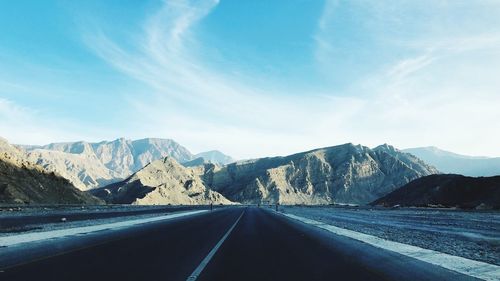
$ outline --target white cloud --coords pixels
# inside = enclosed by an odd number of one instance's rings
[[[2,136],[8,139],[12,143],[29,143],[38,144],[43,143],[51,139],[54,135],[58,135],[58,133],[63,133],[46,123],[41,122],[39,117],[40,113],[25,107],[20,106],[7,99],[0,98],[0,132],[2,132]],[[39,128],[45,128],[42,130]]]
[[[387,55],[387,61],[374,65],[370,72],[360,76],[358,81],[343,94],[347,96],[357,96],[364,101],[359,110],[346,121],[351,127],[350,136],[354,139],[370,145],[382,142],[388,142],[402,148],[407,147],[433,145],[461,153],[476,155],[500,155],[500,131],[495,120],[500,120],[500,95],[498,91],[500,84],[497,76],[500,71],[500,28],[486,28],[476,22],[488,21],[487,18],[475,18],[475,22],[463,15],[461,19],[456,6],[466,5],[461,2],[442,6],[436,3],[433,9],[422,9],[409,2],[393,5],[380,1],[373,5],[361,5],[357,2],[351,3],[355,7],[353,17],[362,18],[364,23],[360,24],[373,42],[364,48],[374,47],[384,54],[391,52],[400,56]],[[329,75],[334,75],[331,64],[335,61],[336,37],[332,36],[333,28],[342,28],[334,25],[338,22],[336,1],[330,1],[325,7],[324,15],[319,21],[316,36],[316,51],[318,62]],[[461,22],[461,29],[457,29],[452,23],[451,18]],[[485,4],[482,9],[489,10],[490,15],[496,9]],[[416,11],[421,21],[415,21],[411,14]],[[438,14],[447,13],[448,21]],[[375,48],[372,53],[375,56],[380,55]],[[497,7],[496,12],[500,17],[500,11]],[[399,19],[397,15],[406,15]]]
[[[100,138],[114,139],[116,135],[116,131],[112,128],[101,128],[97,126],[86,126],[86,124],[79,123],[78,120],[55,118],[44,112],[30,107],[22,106],[8,99],[0,98],[0,136],[7,139],[10,143],[17,144],[45,144],[53,142],[74,141],[78,140],[97,141],[103,140]]]
[[[142,134],[154,134],[173,138],[195,151],[217,148],[240,158],[292,153],[299,150],[312,148],[316,146],[335,144],[345,139],[336,124],[340,124],[352,100],[339,98],[332,100],[319,95],[306,97],[285,95],[265,85],[244,82],[221,69],[214,69],[207,66],[199,55],[202,48],[201,43],[197,42],[195,26],[216,7],[219,1],[208,1],[201,5],[195,5],[193,1],[167,1],[160,11],[146,21],[143,34],[136,39],[133,50],[126,50],[118,45],[108,36],[101,32],[98,36],[90,36],[86,38],[89,45],[101,57],[119,70],[144,83],[151,88],[155,95],[129,97],[136,113],[134,123]]]

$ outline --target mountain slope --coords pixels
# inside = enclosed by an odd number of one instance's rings
[[[489,208],[500,209],[500,176],[492,177],[466,177],[461,175],[447,174],[445,175],[431,175],[417,179],[381,198],[373,202],[372,205],[392,206],[396,205],[407,206],[420,206],[439,205],[447,207],[476,208]]]
[[[217,150],[212,150],[214,151],[210,151],[199,153],[195,155],[194,154],[194,158],[202,158],[206,160],[204,161],[210,162],[215,164],[224,165],[235,162],[236,160],[229,156]]]
[[[101,200],[78,190],[68,181],[53,172],[48,171],[40,166],[28,161],[24,152],[16,148],[3,139],[0,139],[0,204],[103,204]]]
[[[441,171],[445,173],[451,173],[460,174],[468,176],[489,176],[500,175],[500,158],[476,157],[461,155],[439,149],[435,147],[422,147],[418,148],[413,148],[402,150],[405,152],[410,153],[420,158],[430,164],[436,167]]]
[[[166,157],[162,160],[154,161],[143,168],[124,181],[101,188],[92,190],[91,193],[111,203],[148,205],[161,204],[179,204],[183,205],[202,204],[231,204],[231,202],[218,193],[206,188],[199,175],[200,169],[192,169],[184,167],[178,163],[171,157]]]
[[[221,168],[213,166],[203,172],[203,181],[210,188],[220,193],[232,201],[243,203],[276,202],[287,204],[318,204],[338,202],[364,204],[383,196],[417,178],[428,175],[438,173],[438,171],[412,155],[401,152],[388,145],[378,147],[373,150],[359,145],[345,144],[337,146],[319,149],[283,157],[264,158],[233,163]]]
[[[95,156],[84,154],[75,154],[58,151],[39,149],[35,149],[27,154],[27,159],[43,167],[47,170],[55,172],[67,179],[77,188],[84,191],[93,188],[106,185],[116,181],[121,177],[106,167]]]
[[[95,143],[82,142],[54,143],[43,146],[22,146],[31,153],[29,155],[32,161],[39,163],[71,180],[76,186],[83,190],[105,185],[111,182],[115,182],[123,179],[142,168],[149,163],[156,160],[161,159],[166,156],[170,156],[181,162],[192,160],[193,156],[188,150],[172,140],[166,139],[157,139],[151,138],[136,140],[127,140],[122,138],[110,142],[106,141]],[[60,153],[52,153],[48,151],[55,151]]]

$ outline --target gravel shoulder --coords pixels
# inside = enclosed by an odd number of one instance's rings
[[[443,209],[432,209],[412,208],[390,209],[351,207],[318,206],[312,207],[300,206],[280,206],[282,212],[288,213],[316,220],[339,227],[379,237],[384,239],[416,246],[479,261],[500,265],[500,211],[467,211]]]

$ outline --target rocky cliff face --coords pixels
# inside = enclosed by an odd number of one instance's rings
[[[166,157],[161,160],[154,161],[124,181],[90,191],[95,195],[112,203],[145,205],[168,204],[195,205],[194,204],[229,204],[233,203],[217,192],[206,188],[199,174],[204,170],[198,167],[192,168],[187,168],[181,165],[171,157]]]
[[[0,204],[102,204],[104,202],[90,195],[77,190],[69,181],[49,170],[28,160],[24,152],[12,146],[5,139],[0,139]]]
[[[365,204],[383,196],[417,178],[428,175],[438,173],[436,169],[427,165],[416,157],[399,151],[390,146],[385,145],[372,149],[359,145],[345,144],[296,154],[284,157],[265,158],[234,163],[220,168],[206,164],[202,177],[206,186],[222,194],[230,200],[243,203],[276,202],[287,204],[350,203]]]
[[[55,143],[43,146],[24,146],[25,149],[29,151],[29,159],[45,167],[62,175],[73,183],[82,190],[85,190],[101,186],[124,179],[142,168],[149,163],[156,160],[161,159],[166,156],[170,156],[181,162],[192,160],[193,156],[188,150],[172,140],[166,139],[157,139],[151,138],[131,141],[122,138],[109,142],[106,141],[97,143],[80,142],[64,143]]]

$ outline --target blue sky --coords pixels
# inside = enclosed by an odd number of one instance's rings
[[[0,135],[14,143],[33,144],[81,140],[93,141],[110,140],[120,137],[133,138],[154,137],[173,138],[194,152],[216,148],[238,158],[282,155],[314,148],[352,142],[370,146],[388,142],[400,148],[433,145],[463,154],[500,156],[500,6],[500,1],[400,1],[258,0],[93,1],[20,1],[0,1]]]

